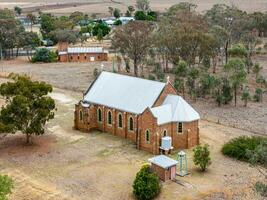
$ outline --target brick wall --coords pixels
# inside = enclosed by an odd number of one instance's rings
[[[62,62],[85,62],[102,61],[106,61],[108,60],[108,56],[107,53],[81,53],[79,54],[73,54],[59,55],[59,61]]]
[[[172,85],[173,84],[167,83],[166,84],[163,90],[158,98],[154,104],[153,108],[154,107],[162,105],[163,101],[165,100],[166,96],[170,94],[177,95],[177,93],[175,89]]]

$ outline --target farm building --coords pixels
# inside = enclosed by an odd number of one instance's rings
[[[172,180],[175,179],[176,175],[176,166],[178,163],[177,161],[166,156],[162,155],[160,155],[153,157],[148,160],[151,164],[151,168],[157,175],[162,181]]]
[[[191,148],[199,143],[199,133],[198,122],[200,118],[198,113],[181,97],[177,95],[177,92],[170,82],[165,83],[138,78],[109,72],[102,72],[94,82],[90,86],[84,95],[84,97],[79,103],[75,105],[75,112],[74,127],[79,130],[88,131],[95,129],[132,140],[136,143],[138,149],[144,150],[155,154],[159,154],[161,149],[161,138],[167,136],[171,137],[172,148],[176,149]]]
[[[103,47],[68,47],[68,44],[64,43],[60,43],[62,44],[59,44],[58,53],[60,63],[61,62],[86,62],[103,61],[107,61],[108,59],[108,51],[104,50]]]

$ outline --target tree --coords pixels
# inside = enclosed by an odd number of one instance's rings
[[[126,13],[126,17],[132,17],[133,14],[135,10],[134,6],[128,6]]]
[[[111,14],[109,15],[113,15],[114,9],[113,7],[108,7],[108,12]]]
[[[84,14],[83,13],[79,11],[76,11],[72,13],[71,14],[69,17],[69,18],[75,25],[79,23],[77,22],[79,22],[85,18]]]
[[[15,5],[14,10],[17,14],[17,15],[21,15],[22,11],[22,8],[18,6],[16,6]]]
[[[150,7],[149,3],[150,4],[149,0],[136,0],[136,8],[141,11],[147,12],[150,8]]]
[[[32,27],[36,20],[36,16],[33,14],[32,13],[28,13],[27,15],[27,19],[30,21],[31,25],[31,33],[32,31]]]
[[[31,62],[35,63],[36,62],[40,62],[49,63],[57,61],[57,54],[55,52],[51,51],[50,50],[45,48],[40,48],[42,49],[37,49],[35,53],[34,53],[32,57]]]
[[[0,132],[5,133],[11,133],[15,134],[18,130],[19,131],[26,135],[26,142],[28,145],[31,141],[31,135],[41,135],[45,133],[44,127],[47,121],[54,118],[55,103],[53,99],[46,95],[52,92],[52,86],[43,82],[31,81],[29,77],[25,76],[13,76],[13,82],[3,83],[0,87],[0,92],[1,96],[5,99],[6,105],[2,107],[0,114]]]
[[[242,94],[242,98],[241,98],[244,102],[244,107],[247,107],[247,103],[251,98],[249,91],[247,89],[245,90],[244,90]]]
[[[40,19],[40,23],[41,25],[40,30],[44,39],[47,39],[48,38],[48,34],[52,31],[54,31],[56,29],[56,25],[55,24],[56,18],[50,14],[41,14]]]
[[[141,21],[132,21],[127,24],[118,28],[114,31],[114,35],[112,39],[112,44],[113,48],[118,50],[122,55],[126,55],[128,57],[133,60],[134,66],[134,70],[135,76],[138,76],[138,67],[143,60],[147,55],[148,51],[151,46],[152,42],[152,35],[153,27],[149,23]]]
[[[102,29],[99,29],[97,36],[97,39],[100,43],[103,39],[103,34]]]
[[[263,90],[260,88],[256,88],[254,97],[253,97],[256,102],[262,102]]]
[[[144,11],[136,11],[135,14],[134,18],[136,19],[134,20],[146,20],[147,18],[147,16]]]
[[[204,172],[211,163],[210,152],[207,144],[203,146],[198,146],[193,149],[194,155],[193,161],[195,165],[199,166],[201,170],[202,171]]]
[[[253,67],[253,72],[256,76],[256,79],[258,77],[260,72],[261,72],[262,68],[259,63],[256,63]]]
[[[149,165],[144,165],[137,174],[133,184],[133,192],[135,196],[138,200],[148,200],[152,199],[158,195],[160,191],[160,184],[159,179],[155,173],[151,172],[150,167]]]
[[[49,36],[51,40],[55,42],[55,43],[62,42],[66,42],[75,44],[78,39],[78,32],[71,30],[66,29],[62,30],[58,29],[60,30],[57,30],[50,32]]]
[[[237,58],[235,59],[231,59],[224,67],[225,71],[227,72],[231,83],[234,90],[235,106],[237,105],[237,95],[238,89],[241,85],[241,84],[245,83],[247,74],[246,75],[244,64],[242,60]]]
[[[92,31],[93,35],[93,36],[97,36],[98,35],[100,30],[102,31],[103,37],[105,37],[108,33],[109,35],[109,33],[111,29],[107,24],[101,21],[99,22],[94,26]]]
[[[0,175],[0,200],[8,200],[7,196],[12,193],[11,192],[11,191],[13,188],[14,187],[12,179],[10,178],[6,175]]]
[[[113,15],[117,20],[120,16],[120,10],[117,8],[115,8],[113,12]]]

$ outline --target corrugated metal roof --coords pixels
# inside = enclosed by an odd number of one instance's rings
[[[102,47],[68,47],[67,50],[68,53],[102,53],[104,52]]]
[[[178,164],[178,161],[175,160],[168,157],[164,155],[159,155],[157,156],[156,156],[152,158],[148,159],[148,161],[152,163],[165,169],[176,165]]]
[[[165,83],[138,78],[114,73],[106,72],[102,72],[97,79],[93,84],[88,90],[84,97],[84,101],[89,103],[98,104],[124,111],[132,113],[139,114],[143,112],[147,107],[151,108],[165,86]]]
[[[163,103],[163,105],[171,105],[172,109],[172,121],[175,122],[189,122],[201,119],[197,111],[190,105],[180,96],[176,95],[168,95],[165,99]]]
[[[157,124],[159,125],[167,123],[172,121],[172,109],[171,105],[164,105],[160,106],[151,108],[151,111],[155,118],[156,117],[157,119]]]

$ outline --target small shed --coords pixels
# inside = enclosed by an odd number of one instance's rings
[[[168,157],[164,155],[159,155],[149,159],[148,160],[151,164],[151,168],[157,175],[162,181],[172,180],[175,179],[176,175],[176,166],[178,163],[177,161]]]

